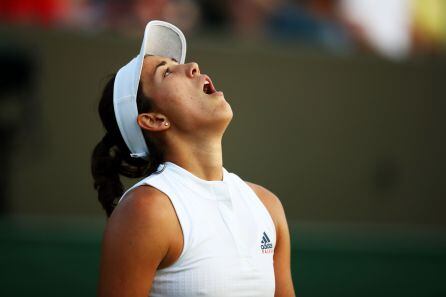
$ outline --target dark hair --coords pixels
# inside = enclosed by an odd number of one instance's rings
[[[132,178],[138,178],[150,175],[156,171],[158,167],[163,161],[163,155],[159,143],[155,143],[151,138],[144,135],[146,143],[150,152],[149,159],[136,158],[130,157],[130,152],[120,133],[115,117],[113,103],[113,88],[116,75],[113,75],[104,88],[98,107],[99,115],[106,132],[102,139],[96,146],[93,151],[91,161],[91,170],[94,181],[94,187],[98,193],[98,199],[105,211],[108,218],[116,206],[120,198],[124,192],[124,187],[120,179],[120,175]],[[140,86],[138,89],[136,102],[137,102],[138,113],[149,112],[153,110],[153,105],[150,98],[144,95]]]

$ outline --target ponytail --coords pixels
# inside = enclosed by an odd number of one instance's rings
[[[98,193],[98,199],[108,216],[110,216],[113,210],[117,204],[124,191],[124,188],[119,177],[119,164],[120,162],[114,147],[110,142],[111,137],[109,133],[106,133],[102,140],[97,144],[93,151],[91,165],[92,173],[94,180],[94,187]]]
[[[149,160],[145,160],[141,158],[132,158],[128,149],[121,135],[115,118],[113,106],[113,89],[115,76],[113,76],[106,85],[102,94],[98,109],[101,120],[106,132],[102,139],[96,146],[93,151],[91,161],[91,170],[94,181],[94,187],[98,193],[98,199],[106,213],[107,217],[109,217],[118,203],[124,191],[124,187],[120,179],[120,175],[132,178],[140,178],[154,173],[163,161],[163,155],[151,138],[145,137],[146,142],[150,152]],[[139,113],[152,111],[152,106],[151,101],[142,92],[142,88],[138,88],[137,103]]]

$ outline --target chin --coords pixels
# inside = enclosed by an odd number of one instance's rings
[[[216,131],[220,131],[224,133],[224,132],[233,118],[233,113],[231,108],[229,104],[226,103],[225,106],[216,113],[213,114],[211,122],[206,125],[209,127],[213,127],[212,130]]]
[[[225,130],[227,127],[230,123],[233,117],[233,113],[232,109],[229,104],[227,104],[228,108],[226,111],[226,113],[223,121],[225,122]]]
[[[228,103],[229,110],[228,113],[228,119],[229,117],[228,122],[228,123],[232,120],[233,116],[233,112],[231,107]]]
[[[233,116],[233,112],[231,107],[229,103],[225,100],[224,101],[224,105],[223,103],[224,107],[223,106],[224,110],[224,111],[221,112],[224,113],[224,117],[226,117],[228,122],[230,122]]]

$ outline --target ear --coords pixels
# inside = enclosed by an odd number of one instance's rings
[[[167,130],[170,126],[170,124],[167,118],[167,117],[162,114],[154,112],[149,112],[151,113],[143,113],[138,115],[137,120],[138,125],[143,129],[149,131],[157,132]]]

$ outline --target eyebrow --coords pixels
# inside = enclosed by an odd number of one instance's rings
[[[165,61],[160,62],[156,67],[155,66],[153,73],[153,77],[155,75],[158,68],[158,67],[166,65],[168,63]]]

